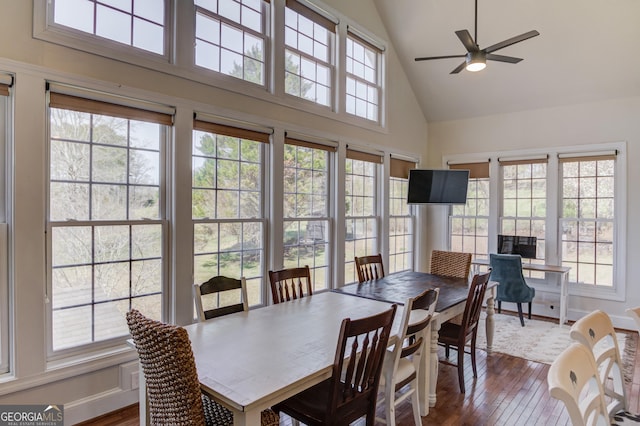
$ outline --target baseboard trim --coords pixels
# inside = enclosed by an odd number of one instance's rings
[[[73,425],[111,412],[138,403],[138,389],[128,390],[123,390],[119,388],[115,388],[107,391],[65,404],[64,407],[64,420],[65,425]]]

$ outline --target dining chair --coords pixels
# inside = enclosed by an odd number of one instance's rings
[[[225,426],[233,424],[233,415],[231,411],[202,394],[190,341],[186,330],[182,327],[166,324],[146,317],[134,308],[126,314],[127,323],[137,351],[147,387],[147,406],[151,425],[208,425]],[[279,426],[279,416],[272,410],[266,410],[261,413],[261,426]]]
[[[455,252],[449,251],[433,250],[431,255],[430,272],[431,274],[468,279],[471,266],[472,257],[472,253]]]
[[[568,412],[572,425],[609,425],[610,423],[603,392],[596,365],[590,350],[585,346],[577,342],[572,344],[559,355],[552,363],[547,374],[548,387],[550,396],[559,400],[564,404]]]
[[[547,378],[549,392],[550,396],[559,400],[565,405],[573,426],[600,425],[640,425],[640,417],[624,411],[620,411],[611,416],[607,408],[606,394],[601,382],[599,371],[591,350],[585,345],[575,341],[559,355],[552,363],[548,371]]]
[[[305,296],[310,296],[313,294],[311,281],[310,270],[308,266],[294,268],[284,269],[276,271],[269,271],[270,286],[271,288],[273,303],[276,304],[286,301],[294,300]]]
[[[358,275],[358,279],[359,283],[385,277],[383,262],[381,254],[376,255],[372,255],[359,257],[354,258]]]
[[[492,270],[490,281],[498,281],[496,300],[498,304],[498,313],[501,312],[502,301],[516,303],[521,324],[524,328],[524,322],[522,310],[522,303],[528,303],[528,318],[531,319],[532,301],[535,296],[535,289],[528,286],[523,275],[521,256],[512,254],[500,254],[490,253],[490,266]]]
[[[410,397],[412,406],[415,425],[420,426],[421,422],[418,385],[418,377],[420,373],[423,352],[428,349],[427,342],[431,340],[426,334],[426,330],[433,316],[439,293],[439,288],[426,290],[421,294],[413,298],[408,298],[404,305],[404,310],[397,342],[386,352],[383,367],[380,386],[383,390],[385,405],[385,424],[392,426],[396,426],[396,420],[395,407]],[[410,387],[397,397],[398,392],[407,386]]]
[[[244,276],[238,279],[222,276],[216,276],[201,284],[194,284],[194,298],[199,321],[203,321],[232,313],[245,311],[249,310],[246,283]]]
[[[475,275],[470,286],[464,309],[462,320],[460,324],[449,321],[442,324],[439,332],[438,343],[445,347],[445,360],[439,361],[449,365],[457,366],[458,372],[458,380],[461,393],[465,393],[464,372],[464,363],[465,345],[470,341],[470,351],[468,352],[471,356],[472,368],[474,377],[477,377],[476,358],[476,339],[481,309],[491,272],[490,269],[487,273]],[[457,352],[457,365],[448,360],[450,352],[450,347],[454,347]]]
[[[570,338],[582,344],[590,350],[595,360],[596,367],[598,368],[600,380],[605,393],[608,398],[607,410],[610,417],[622,410],[628,410],[628,402],[624,380],[624,370],[617,340],[616,333],[610,318],[606,313],[600,310],[596,310],[581,318],[573,324],[570,330]]]
[[[384,357],[396,309],[395,303],[386,311],[367,317],[353,320],[346,318],[342,320],[332,371],[331,377],[274,406],[275,412],[282,412],[309,426],[324,425],[347,425],[366,415],[366,426],[374,426],[378,390]]]

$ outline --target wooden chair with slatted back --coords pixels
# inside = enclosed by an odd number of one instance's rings
[[[282,412],[307,425],[347,425],[366,415],[366,426],[374,426],[377,400],[377,394],[383,362],[397,305],[392,305],[390,309],[369,317],[353,320],[346,318],[342,321],[331,377],[274,406],[274,411]]]
[[[468,279],[471,265],[472,257],[471,253],[456,252],[436,250],[433,250],[431,256],[430,273],[433,274]]]
[[[269,271],[269,276],[273,302],[275,304],[300,298],[307,296],[311,296],[313,293],[311,281],[310,270],[308,266],[303,267],[284,269],[277,271]]]
[[[385,276],[383,263],[381,254],[373,255],[358,257],[354,258],[358,274],[358,279],[360,283],[384,277]]]
[[[418,296],[406,300],[397,343],[386,352],[380,386],[383,390],[385,403],[385,417],[384,422],[389,426],[396,426],[396,406],[410,397],[412,406],[415,425],[420,426],[422,423],[420,414],[418,382],[424,351],[429,349],[430,336],[426,332],[434,314],[440,288],[426,290]]]
[[[194,297],[199,321],[204,321],[210,319],[237,312],[248,311],[249,308],[248,303],[246,281],[244,277],[238,279],[222,276],[216,276],[201,284],[194,284]],[[209,310],[209,306],[205,310],[205,305],[213,305]]]
[[[461,324],[457,324],[449,321],[442,324],[439,332],[438,343],[445,346],[445,360],[440,361],[446,364],[457,366],[458,372],[459,385],[461,393],[465,393],[464,374],[464,357],[466,344],[470,341],[470,351],[473,374],[477,378],[476,357],[475,358],[476,349],[476,338],[482,304],[489,280],[490,270],[487,273],[475,275],[470,286]],[[457,365],[448,361],[450,347],[454,347],[457,352]]]

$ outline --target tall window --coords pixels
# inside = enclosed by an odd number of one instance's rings
[[[54,351],[128,335],[124,314],[134,307],[154,318],[162,318],[163,307],[162,298],[166,274],[164,257],[167,226],[164,195],[164,160],[167,130],[172,121],[171,115],[50,92],[50,169],[48,234],[51,248],[49,252],[52,336],[50,345]]]
[[[414,162],[391,158],[390,167],[389,198],[389,259],[388,272],[390,273],[413,269],[414,238],[413,217],[411,207],[407,204],[408,182],[408,178],[409,170],[416,167]]]
[[[380,122],[380,103],[382,89],[381,76],[382,51],[349,31],[346,41],[346,112],[353,115],[377,122]]]
[[[570,276],[571,281],[595,286],[612,287],[614,283],[614,277],[615,209],[614,190],[616,174],[615,155],[580,157],[560,157],[562,185],[562,201],[560,227],[561,253],[562,265],[571,267]]]
[[[53,0],[54,11],[53,18],[55,23],[119,43],[161,55],[165,53],[165,14],[166,0]]]
[[[470,170],[467,194],[467,201],[465,205],[453,205],[450,220],[450,246],[452,251],[472,253],[475,258],[488,258],[488,235],[489,213],[490,184],[489,177],[489,162],[475,163],[454,164],[450,165],[450,169],[466,169]]]
[[[268,30],[268,9],[264,0],[195,0],[196,10],[196,16],[195,65],[260,85],[264,86],[266,81],[265,72],[266,50]]]
[[[499,161],[502,168],[503,182],[503,198],[501,224],[501,233],[507,235],[528,236],[537,237],[536,259],[523,259],[523,262],[544,264],[545,254],[546,207],[547,169],[546,155],[544,159],[515,161]],[[544,278],[544,273],[531,272],[530,277]]]
[[[284,197],[284,266],[288,268],[308,265],[310,268],[314,290],[330,288],[330,276],[329,271],[330,253],[329,202],[331,194],[329,190],[331,153],[335,151],[334,147],[312,143],[287,137],[285,141],[283,199]]]
[[[235,278],[246,277],[249,305],[262,304],[262,284],[263,280],[265,211],[263,207],[264,147],[269,141],[269,134],[196,120],[194,124],[193,140],[192,191],[192,213],[194,225],[194,283],[201,283],[216,275],[222,275]]]
[[[305,99],[326,106],[332,106],[331,97],[333,74],[332,58],[336,27],[334,22],[304,6],[295,0],[287,0],[285,12],[285,93]]]
[[[7,181],[9,174],[7,156],[9,142],[10,128],[12,121],[10,114],[10,100],[12,77],[8,75],[0,73],[0,373],[8,372],[9,368],[9,330],[9,318],[8,267],[8,251],[9,247],[7,239],[8,222],[7,190],[10,186]]]
[[[346,225],[345,248],[345,283],[357,282],[357,273],[355,266],[354,257],[377,254],[379,249],[377,238],[377,224],[379,219],[377,208],[377,176],[378,164],[381,164],[383,159],[378,155],[347,149],[347,157],[345,167],[345,213]]]

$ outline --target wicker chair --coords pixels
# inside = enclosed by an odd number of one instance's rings
[[[233,415],[230,411],[201,393],[195,362],[188,334],[184,328],[167,324],[147,318],[138,311],[134,309],[126,314],[127,322],[138,353],[146,382],[150,423],[154,425],[194,425],[198,426],[209,425],[224,426],[233,424]],[[280,417],[271,410],[262,411],[261,426],[278,426]]]
[[[430,272],[431,274],[468,279],[471,265],[472,255],[471,253],[454,252],[447,251],[433,250],[431,257]]]
[[[373,255],[358,257],[354,258],[357,270],[359,283],[381,278],[385,276],[381,253],[377,255]]]

